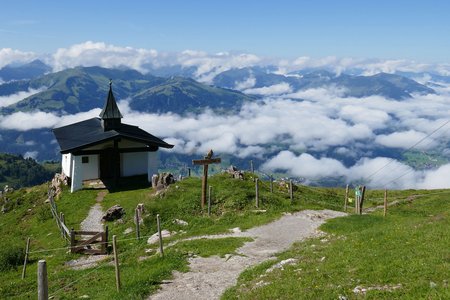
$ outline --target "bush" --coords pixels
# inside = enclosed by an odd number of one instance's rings
[[[49,205],[44,205],[46,206],[42,206],[37,209],[37,213],[36,215],[37,219],[41,222],[43,222],[47,220],[52,218],[53,217],[51,211],[51,209]]]
[[[20,265],[23,263],[25,255],[25,248],[21,247],[16,244],[7,244],[0,248],[0,271],[4,271],[9,270],[14,268],[15,269]]]

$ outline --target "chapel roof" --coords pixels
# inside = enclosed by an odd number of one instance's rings
[[[110,86],[108,96],[104,106],[99,116],[102,120],[109,119],[119,119],[123,118],[122,114],[121,114],[119,109],[112,91],[112,81],[109,82]]]
[[[77,151],[109,141],[121,138],[138,142],[144,143],[145,145],[166,148],[173,148],[173,145],[169,144],[145,131],[136,126],[125,124],[121,124],[117,129],[105,131],[102,125],[100,118],[93,118],[65,126],[53,129],[53,132],[60,146],[62,154]]]

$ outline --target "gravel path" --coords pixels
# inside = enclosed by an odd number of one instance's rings
[[[222,237],[252,237],[254,241],[246,243],[236,251],[240,255],[223,258],[217,256],[205,258],[195,257],[189,259],[190,271],[185,273],[174,272],[174,280],[165,281],[158,292],[148,298],[152,300],[161,299],[171,300],[180,299],[219,299],[222,293],[228,288],[236,284],[237,278],[241,272],[250,267],[272,258],[277,253],[288,249],[294,242],[303,240],[320,234],[317,228],[328,219],[346,215],[345,213],[328,210],[316,211],[307,210],[292,214],[287,214],[278,220],[268,224],[241,232],[226,235]],[[217,235],[213,238],[221,237]]]
[[[100,203],[103,199],[107,192],[105,191],[100,191],[98,194],[96,199],[97,203],[93,206],[91,208],[89,212],[87,217],[81,222],[80,227],[82,231],[103,231],[103,225],[101,221],[104,212],[102,210]]]

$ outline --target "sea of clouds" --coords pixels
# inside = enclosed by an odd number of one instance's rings
[[[124,117],[124,122],[137,125],[175,145],[172,151],[184,154],[205,154],[211,147],[217,153],[231,154],[243,158],[258,157],[266,161],[260,168],[267,172],[282,170],[311,181],[326,177],[339,177],[349,181],[365,179],[370,187],[405,188],[439,188],[450,187],[450,163],[433,170],[419,171],[388,157],[373,157],[370,148],[392,148],[406,150],[416,144],[415,149],[425,152],[436,148],[448,155],[447,142],[450,136],[448,120],[450,113],[450,85],[443,83],[434,87],[436,94],[415,95],[410,99],[397,101],[378,96],[360,98],[344,97],[344,90],[331,86],[322,88],[296,91],[288,83],[254,89],[255,80],[251,76],[244,81],[235,83],[236,87],[246,93],[264,95],[264,99],[245,104],[236,115],[219,115],[207,110],[200,114],[184,116],[171,113],[159,114],[144,113],[131,110],[129,104],[132,99],[121,99],[119,105]],[[185,51],[181,53],[159,53],[155,50],[138,49],[108,45],[103,43],[86,42],[69,48],[59,49],[45,60],[57,70],[80,65],[86,66],[97,65],[108,67],[126,66],[145,72],[145,66],[157,66],[179,64],[186,67],[197,66],[197,78],[208,82],[218,73],[231,68],[243,67],[275,62],[250,54],[224,53],[212,54],[196,51]],[[448,65],[419,64],[401,60],[391,61],[343,59],[332,58],[316,59],[301,57],[292,61],[278,60],[279,72],[311,67],[333,67],[338,73],[356,67],[367,73],[403,71],[420,72],[433,71],[443,75],[450,74]],[[22,131],[39,128],[54,128],[98,116],[100,108],[74,115],[59,115],[39,111],[29,112],[17,112],[0,118],[0,129],[12,129]],[[0,99],[0,107],[13,103],[24,95],[10,95]],[[326,154],[331,151],[342,157],[352,157],[354,164],[349,165]],[[11,51],[16,59],[22,55],[26,59],[30,59],[30,53]],[[29,91],[28,95],[37,91]],[[5,55],[2,49],[0,55]]]

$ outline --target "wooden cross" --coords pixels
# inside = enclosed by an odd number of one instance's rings
[[[203,165],[202,189],[201,207],[204,208],[206,201],[207,188],[208,168],[209,164],[212,164],[221,163],[221,158],[217,157],[216,158],[212,158],[213,153],[211,149],[208,154],[202,159],[196,160],[192,160],[193,165]]]

